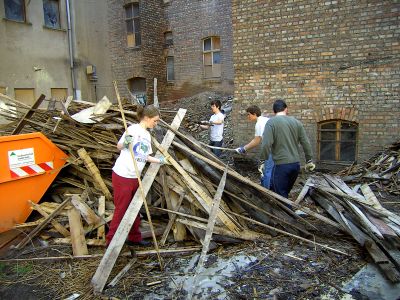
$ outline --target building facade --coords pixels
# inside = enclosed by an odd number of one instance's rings
[[[224,0],[200,1],[166,0],[162,1],[158,0],[139,1],[135,0],[109,0],[109,9],[110,40],[113,76],[116,78],[121,96],[129,100],[135,99],[141,101],[146,98],[147,103],[152,103],[154,95],[154,78],[157,78],[157,94],[159,101],[168,101],[195,94],[207,90],[215,90],[233,93],[232,31],[231,23],[231,1]]]
[[[0,92],[29,105],[33,104],[40,95],[44,94],[47,98],[64,99],[69,95],[73,95],[75,99],[94,101],[101,99],[105,94],[109,97],[114,97],[114,90],[112,86],[111,67],[108,43],[107,7],[107,1],[47,0],[40,1],[4,0],[0,2],[0,55],[1,59],[0,70]]]
[[[232,7],[233,33],[233,55],[235,78],[235,86],[233,114],[234,123],[238,124],[234,131],[235,141],[239,144],[254,132],[253,125],[246,122],[245,108],[256,103],[271,116],[273,100],[280,98],[286,100],[290,114],[302,121],[305,126],[314,149],[315,159],[322,164],[333,165],[347,164],[356,161],[364,160],[383,146],[398,140],[400,135],[400,100],[399,94],[400,70],[400,19],[399,12],[400,6],[393,1],[330,1],[308,0],[276,1],[234,0]]]

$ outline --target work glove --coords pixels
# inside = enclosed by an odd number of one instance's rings
[[[159,157],[160,163],[162,165],[167,165],[165,164],[170,165],[171,165],[171,163],[166,157],[162,156]]]
[[[315,168],[316,167],[312,160],[310,160],[306,163],[305,168],[305,170],[308,171],[313,171]]]
[[[124,147],[124,148],[129,149],[129,144],[132,143],[133,139],[133,136],[131,135],[127,135],[129,134],[125,135],[125,139],[123,143]]]
[[[200,121],[200,124],[203,125],[212,126],[213,125],[211,121]]]
[[[240,154],[245,154],[246,152],[246,150],[244,146],[241,146],[237,148],[236,147],[235,151]]]
[[[258,169],[259,173],[260,171],[261,176],[263,176],[264,168],[264,161],[260,161],[260,162]]]

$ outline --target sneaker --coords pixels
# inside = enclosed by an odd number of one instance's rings
[[[148,247],[152,245],[152,242],[143,240],[136,242],[131,241],[127,240],[126,243],[129,246],[133,246]]]

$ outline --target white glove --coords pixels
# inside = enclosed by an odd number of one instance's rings
[[[308,171],[312,171],[314,170],[316,166],[313,162],[314,161],[310,160],[306,163],[305,168],[305,170]]]
[[[264,161],[261,161],[259,166],[258,169],[258,170],[261,174],[261,176],[263,176],[264,168]]]

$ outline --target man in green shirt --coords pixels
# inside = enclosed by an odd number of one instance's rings
[[[300,158],[298,144],[302,145],[306,158],[306,170],[311,171],[315,169],[315,165],[312,160],[312,151],[310,143],[302,123],[293,117],[287,115],[288,109],[285,101],[279,99],[274,102],[273,109],[275,117],[270,119],[266,124],[263,134],[261,152],[261,160],[267,159],[271,153],[275,164],[272,174],[271,183],[271,190],[284,197],[287,198],[298,176],[300,169]]]

